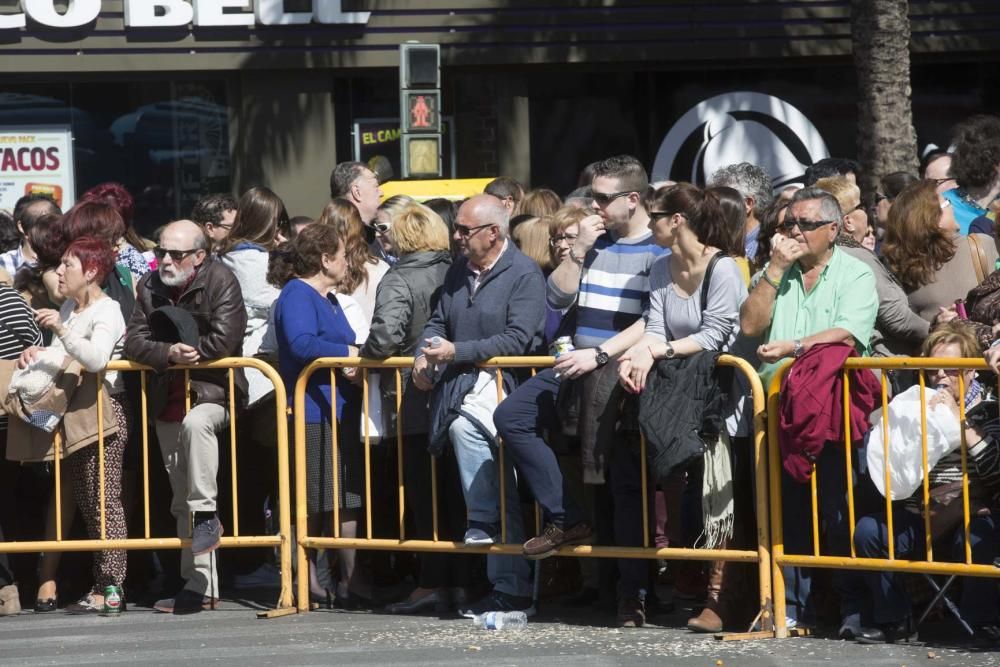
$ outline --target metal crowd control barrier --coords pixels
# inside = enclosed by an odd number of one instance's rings
[[[275,617],[295,613],[293,601],[287,412],[287,393],[278,372],[261,360],[250,358],[228,358],[194,365],[171,366],[171,370],[183,370],[185,378],[185,413],[191,409],[190,390],[190,370],[228,369],[231,454],[232,460],[232,495],[233,519],[230,534],[221,538],[221,548],[279,547],[281,563],[281,591],[276,609],[260,613],[260,617]],[[253,368],[264,374],[273,384],[275,391],[277,430],[277,466],[279,490],[279,533],[275,535],[248,536],[240,534],[238,512],[236,424],[238,419],[234,393],[234,371],[239,368]],[[126,361],[111,361],[105,371],[140,372],[140,405],[142,437],[143,538],[106,539],[105,482],[105,450],[103,422],[108,411],[99,391],[97,405],[99,436],[97,441],[100,490],[101,539],[68,540],[63,537],[61,437],[56,437],[53,463],[55,494],[55,540],[0,542],[0,553],[61,552],[83,552],[116,549],[173,549],[190,547],[190,538],[151,537],[150,520],[149,474],[149,420],[147,412],[147,373],[152,371],[151,367]],[[97,379],[103,384],[104,372]]]
[[[406,539],[403,465],[402,426],[397,422],[396,449],[398,460],[398,540],[372,537],[372,486],[370,433],[363,433],[365,469],[365,515],[366,537],[346,538],[340,536],[339,502],[333,502],[333,538],[309,535],[306,494],[305,393],[308,381],[314,373],[329,369],[331,388],[337,387],[336,369],[361,367],[364,414],[368,414],[368,373],[374,369],[395,369],[396,411],[398,415],[402,397],[400,369],[412,367],[413,357],[394,357],[383,361],[354,358],[320,358],[308,365],[299,376],[294,393],[294,411],[297,559],[298,573],[308,572],[307,548],[388,550],[424,552],[522,554],[522,545],[506,544],[506,499],[504,495],[504,448],[501,440],[498,454],[501,530],[501,544],[474,547],[438,540],[438,511],[436,459],[428,453],[431,476],[433,515],[433,540]],[[760,631],[726,637],[773,637],[771,573],[765,432],[764,394],[757,372],[742,359],[723,354],[718,364],[733,367],[745,375],[752,390],[754,434],[754,480],[757,520],[757,547],[752,550],[727,549],[657,548],[650,545],[648,501],[643,503],[644,547],[629,547],[576,545],[558,548],[557,555],[584,557],[732,561],[758,563],[760,596]],[[502,369],[551,367],[554,357],[499,357],[478,365],[484,369],[495,369],[498,395],[502,393]],[[331,443],[333,498],[338,499],[338,432],[334,427],[331,431]],[[299,612],[309,611],[308,576],[299,575],[297,593]],[[641,440],[643,498],[647,498],[646,442]],[[536,530],[540,530],[540,513],[536,508]],[[336,418],[331,405],[331,423],[336,424]]]
[[[777,637],[787,637],[785,587],[782,566],[885,571],[934,575],[1000,577],[1000,568],[990,564],[973,564],[971,554],[968,454],[965,429],[960,428],[960,441],[965,557],[962,563],[935,561],[929,504],[928,453],[926,409],[921,414],[922,499],[926,561],[898,559],[895,552],[889,455],[888,398],[888,382],[885,370],[910,370],[918,372],[921,406],[926,406],[926,370],[985,370],[987,366],[983,359],[935,358],[850,358],[843,367],[843,392],[847,510],[850,529],[850,555],[821,555],[817,481],[815,462],[810,478],[813,554],[785,554],[782,495],[782,462],[778,438],[779,393],[782,381],[792,366],[790,362],[781,367],[773,377],[768,390],[768,413],[774,417],[768,423],[771,516],[775,629]],[[881,405],[883,413],[883,455],[887,544],[888,558],[857,557],[854,539],[857,522],[852,471],[852,436],[850,430],[850,372],[862,369],[881,370]],[[964,381],[959,373],[959,396],[965,396]],[[964,402],[959,400],[960,422],[965,420]]]

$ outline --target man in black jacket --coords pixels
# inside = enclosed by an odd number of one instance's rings
[[[158,601],[154,607],[162,612],[185,613],[213,607],[218,595],[218,576],[210,555],[219,545],[223,529],[216,512],[218,490],[217,477],[219,454],[216,433],[228,424],[228,371],[190,371],[191,409],[185,413],[185,385],[183,372],[165,372],[170,364],[189,364],[240,355],[246,323],[246,313],[239,283],[231,271],[208,255],[209,241],[201,227],[191,221],[182,220],[166,225],[154,253],[159,263],[158,270],[143,277],[137,285],[137,303],[126,333],[124,352],[128,359],[151,366],[158,373],[150,386],[149,406],[173,493],[171,512],[177,520],[178,536],[192,538],[191,548],[182,550],[181,573],[187,584],[175,597]],[[180,330],[190,329],[189,333],[168,341],[151,328],[150,315],[168,305],[186,312],[191,320],[178,322]],[[237,372],[237,387],[245,393],[245,377]]]

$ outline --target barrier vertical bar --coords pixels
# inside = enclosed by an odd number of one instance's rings
[[[431,475],[432,516],[432,537],[435,542],[439,540],[438,505],[438,495],[437,472],[436,459],[431,453],[430,457]]]
[[[850,412],[850,395],[848,369],[843,369],[843,394],[842,398],[843,404],[844,422],[846,481],[849,525],[850,553],[852,558],[856,557],[856,550],[854,542],[855,522],[854,490],[853,475],[852,446]]]
[[[338,456],[339,438],[337,425],[336,404],[336,368],[330,367],[330,373],[331,389],[330,393],[331,399],[331,447],[333,494],[332,514],[333,518],[333,535],[339,539],[340,535],[339,486],[339,477]]]
[[[784,555],[783,515],[781,487],[782,483],[782,469],[778,436],[778,416],[780,412],[780,398],[779,394],[782,372],[780,368],[772,377],[767,390],[767,410],[768,454],[770,511],[772,582],[775,634],[776,638],[786,638],[788,634],[786,619],[786,594],[784,577],[780,560]]]
[[[57,430],[53,439],[54,459],[55,496],[56,512],[55,518],[56,522],[56,537],[57,541],[61,542],[63,538],[62,533],[62,490],[61,470],[62,448],[62,438],[61,433]]]
[[[811,466],[810,484],[811,498],[812,526],[812,531],[814,554],[816,557],[820,556],[819,522],[818,505],[818,491],[817,466],[815,462]]]
[[[363,403],[364,445],[365,475],[365,494],[366,534],[369,538],[373,538],[371,496],[372,498],[371,479],[370,425],[368,417],[370,413],[368,390],[368,368],[360,368],[362,375],[362,399]]]
[[[881,392],[883,423],[883,456],[885,500],[886,504],[888,560],[895,560],[894,539],[894,525],[892,509],[890,469],[888,455],[890,445],[889,440],[887,383],[884,371],[881,375]]]
[[[405,540],[405,487],[403,467],[404,463],[403,440],[402,393],[401,370],[396,367],[394,375],[396,394],[396,429],[397,451],[398,491],[399,517],[399,540]],[[385,421],[383,418],[383,426]]]
[[[501,438],[497,437],[498,449],[499,480],[500,492],[501,545],[507,543],[506,505],[510,500],[506,498],[505,472],[505,458],[504,445]],[[502,370],[497,368],[496,373],[497,399],[498,405],[503,399]]]
[[[151,532],[150,528],[149,489],[149,429],[147,409],[147,376],[145,370],[140,370],[141,412],[143,464],[143,485],[144,535],[146,539],[150,538]]]
[[[297,582],[296,605],[299,612],[308,612],[310,608],[309,599],[309,562],[304,542],[308,537],[308,511],[306,478],[307,474],[306,455],[305,393],[308,377],[305,369],[296,381],[293,403],[295,462],[296,512],[296,556],[298,577]]]
[[[232,498],[233,514],[233,535],[239,537],[239,520],[237,482],[237,446],[235,396],[235,388],[234,377],[235,369],[231,368],[228,371],[229,407],[230,425],[231,459]]]
[[[928,458],[926,385],[925,371],[921,368],[919,375],[921,418],[921,444],[923,477],[922,481],[923,499],[923,514],[925,530],[925,548],[928,560],[933,562],[933,539],[929,506],[929,465]]]
[[[97,409],[98,431],[98,462],[99,490],[100,534],[101,540],[106,540],[106,504],[105,491],[106,487],[105,472],[104,412],[103,397],[104,372],[98,372],[97,377]]]
[[[972,560],[970,532],[970,507],[968,465],[968,446],[965,426],[965,398],[966,390],[963,376],[960,371],[958,375],[959,389],[959,418],[962,476],[962,492],[966,564],[972,564]]]

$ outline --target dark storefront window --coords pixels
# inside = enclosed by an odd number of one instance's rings
[[[136,199],[135,227],[146,235],[168,220],[188,216],[195,201],[203,194],[230,190],[230,163],[227,102],[223,80],[203,81],[89,82],[76,83],[5,85],[0,92],[0,127],[53,124],[70,125],[73,130],[76,195],[103,181],[123,182]]]

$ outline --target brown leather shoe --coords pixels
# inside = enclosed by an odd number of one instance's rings
[[[710,604],[703,608],[700,614],[696,617],[691,618],[687,623],[687,628],[693,632],[706,633],[718,633],[723,631],[724,624],[722,619],[713,607],[715,606]]]
[[[551,523],[546,526],[543,534],[529,540],[523,545],[523,553],[526,559],[538,560],[552,556],[561,545],[575,544],[588,541],[592,534],[592,528],[588,522],[582,521],[565,530]]]

